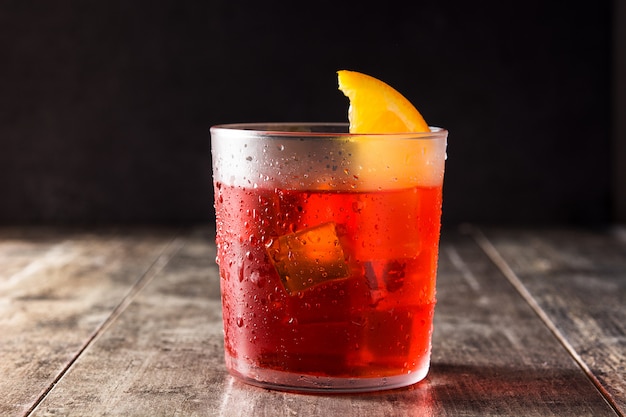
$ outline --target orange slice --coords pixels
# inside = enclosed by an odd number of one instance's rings
[[[432,132],[422,116],[410,102],[397,91],[385,83],[373,77],[357,72],[342,70],[337,72],[339,88],[350,100],[348,115],[350,124],[350,133],[355,133],[359,136],[350,139],[350,152],[353,157],[345,168],[346,180],[355,189],[377,190],[406,188],[417,186],[431,187],[442,184],[445,158],[446,140],[432,140],[442,135],[436,127]],[[393,134],[393,142],[387,134]],[[354,178],[354,183],[349,179]]]
[[[341,70],[337,72],[338,76],[339,89],[349,98],[350,102],[348,117],[350,124],[350,133],[364,133],[368,134],[389,133],[429,132],[429,127],[420,113],[403,95],[387,84],[371,76],[353,71]]]

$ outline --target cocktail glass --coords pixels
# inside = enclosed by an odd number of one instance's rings
[[[433,318],[447,130],[433,127],[428,133],[351,135],[346,124],[308,124],[282,123],[219,125],[211,128],[216,220],[217,261],[219,265],[223,315],[225,360],[229,372],[245,381],[268,388],[298,391],[351,392],[383,390],[414,384],[425,377],[429,369]]]

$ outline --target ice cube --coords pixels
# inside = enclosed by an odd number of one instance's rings
[[[386,288],[389,292],[394,292],[398,290],[402,287],[404,283],[406,263],[404,263],[398,260],[393,260],[388,262],[385,266],[384,276],[385,280]]]
[[[336,229],[335,222],[329,222],[317,226],[301,230],[295,233],[284,235],[268,243],[266,247],[269,257],[275,268],[287,292],[292,295],[311,287],[331,280],[344,279],[349,276],[349,268],[344,257],[344,252],[340,244]]]
[[[363,263],[364,271],[364,275],[371,290],[384,290],[390,292],[394,292],[400,289],[404,283],[406,263],[401,260],[397,260],[389,260],[367,261]]]

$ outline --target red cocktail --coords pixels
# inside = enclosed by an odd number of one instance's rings
[[[429,364],[442,198],[442,185],[447,131],[438,128],[429,133],[363,136],[341,133],[342,125],[282,125],[226,125],[212,129],[218,254],[221,281],[226,360],[229,371],[247,381],[269,387],[303,390],[355,391],[394,388],[416,382],[426,375]]]

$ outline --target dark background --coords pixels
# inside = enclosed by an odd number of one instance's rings
[[[337,89],[336,70],[346,68],[368,73],[396,87],[416,105],[429,123],[450,129],[444,197],[444,223],[466,222],[521,224],[602,224],[616,220],[611,208],[616,194],[612,155],[613,6],[611,1],[577,2],[566,1],[480,2],[437,0],[405,2],[288,2],[219,0],[139,1],[2,1],[0,11],[0,223],[183,223],[212,221],[212,199],[209,126],[219,123],[249,121],[346,121],[347,100]]]

